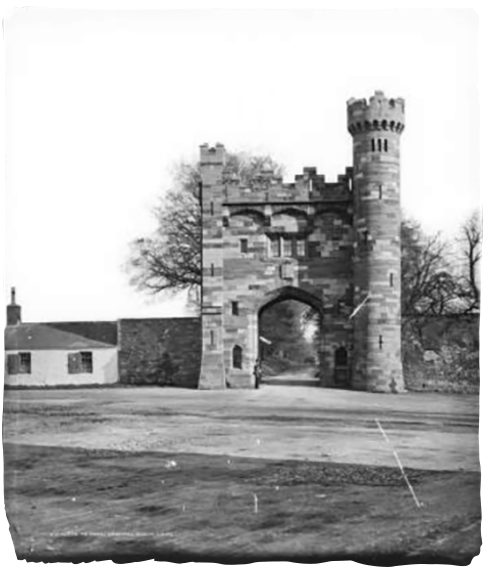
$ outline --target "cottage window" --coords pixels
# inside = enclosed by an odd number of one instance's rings
[[[81,361],[81,372],[90,373],[94,372],[93,371],[93,360],[92,353],[90,352],[82,352],[80,353]]]
[[[68,374],[93,373],[93,356],[92,352],[78,352],[74,353],[68,353]]]
[[[11,375],[16,374],[18,373],[19,367],[19,356],[16,354],[8,354],[7,357],[7,373]]]
[[[31,353],[30,353],[24,352],[26,353],[19,353],[19,372],[25,374],[30,374],[31,372]]]
[[[23,352],[25,353],[11,354],[7,354],[7,374],[31,374],[31,353]]]
[[[232,311],[232,315],[239,315],[239,305],[237,301],[233,301],[231,304]]]

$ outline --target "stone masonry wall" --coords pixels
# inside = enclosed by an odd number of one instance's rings
[[[203,351],[199,385],[199,389],[224,389],[226,385],[223,357],[223,315],[222,311],[223,299],[223,244],[222,221],[223,173],[226,158],[224,147],[218,143],[215,148],[211,148],[206,145],[200,146],[200,167],[202,183],[201,194],[201,203],[203,223],[202,230],[202,265],[203,277],[201,331]]]
[[[479,314],[468,316],[452,316],[404,318],[402,347],[404,376],[407,389],[413,391],[479,393]]]
[[[229,388],[251,388],[254,384],[253,371],[258,355],[258,323],[261,310],[277,301],[291,298],[310,304],[322,315],[320,362],[321,386],[336,386],[334,358],[336,349],[341,346],[348,350],[351,345],[352,330],[345,312],[352,304],[352,196],[350,188],[350,170],[339,176],[337,183],[325,183],[324,176],[318,175],[315,168],[308,167],[289,185],[273,179],[259,181],[251,191],[233,182],[226,184],[223,208],[223,299],[224,359],[226,383]],[[235,349],[241,350],[242,363],[234,365],[233,356]]]
[[[201,354],[201,326],[199,318],[157,318],[153,319],[123,319],[118,321],[118,365],[121,384],[167,384],[178,387],[196,388],[198,384]],[[172,374],[171,379],[168,375],[169,369]]]

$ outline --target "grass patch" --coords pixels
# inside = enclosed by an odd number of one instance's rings
[[[317,462],[279,461],[230,457],[195,454],[130,453],[6,444],[4,448],[6,507],[18,559],[58,561],[109,559],[120,561],[155,558],[169,561],[214,560],[232,562],[279,559],[318,561],[335,559],[378,560],[398,559],[400,563],[423,562],[430,555],[433,561],[466,564],[479,552],[480,540],[479,474],[472,472],[439,472],[408,469],[408,475],[425,507],[417,509],[397,469],[392,468]],[[167,465],[174,458],[177,466]]]

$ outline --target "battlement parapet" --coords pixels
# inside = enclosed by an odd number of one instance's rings
[[[215,164],[224,165],[226,158],[226,153],[224,145],[219,143],[217,143],[213,148],[206,143],[200,146],[200,162],[202,165],[211,164]]]
[[[325,176],[317,174],[316,168],[304,168],[304,173],[295,176],[295,181],[291,183],[284,183],[280,181],[274,181],[263,187],[260,186],[253,181],[247,186],[243,185],[238,181],[227,181],[225,186],[224,201],[231,203],[265,203],[325,201],[347,200],[351,195],[350,183],[352,170],[348,167],[345,174],[339,175],[336,182],[325,182]]]
[[[306,188],[296,187],[294,183],[283,184],[282,182],[278,182],[262,187],[256,184],[252,181],[250,186],[237,185],[228,183],[225,188],[225,201],[232,203],[260,203],[279,202],[286,201],[290,202],[301,201],[307,201],[309,196]]]
[[[299,180],[294,183],[290,183],[272,186],[265,189],[261,189],[229,184],[225,186],[224,201],[230,203],[277,203],[285,202],[294,203],[298,202],[307,203],[313,201],[335,201],[339,200],[343,201],[351,199],[351,194],[348,183],[341,175],[339,181],[331,183],[325,183],[324,176],[318,176],[319,181],[311,188],[307,185],[307,181]]]
[[[405,103],[403,98],[387,98],[382,91],[375,91],[375,94],[368,100],[351,98],[347,103],[348,130],[353,136],[360,133],[374,131],[390,131],[400,134],[404,130],[405,114]]]

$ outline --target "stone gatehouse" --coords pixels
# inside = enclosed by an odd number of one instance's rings
[[[333,182],[329,182],[312,167],[306,168],[290,184],[265,173],[248,188],[225,172],[225,150],[223,145],[201,146],[201,188],[203,227],[202,348],[199,389],[251,388],[255,385],[253,371],[259,354],[258,333],[259,315],[270,305],[290,298],[310,304],[321,315],[320,340],[320,385],[326,387],[348,387],[367,391],[396,392],[404,390],[401,359],[400,258],[400,137],[404,128],[404,100],[388,98],[378,91],[369,99],[352,99],[347,102],[347,126],[353,140],[353,164]]]

